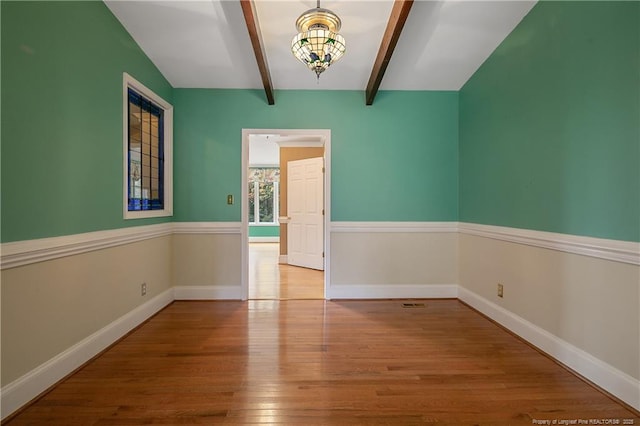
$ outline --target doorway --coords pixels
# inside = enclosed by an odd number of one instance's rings
[[[328,283],[330,274],[329,253],[330,249],[328,236],[330,189],[330,130],[308,130],[242,129],[242,201],[241,205],[243,241],[242,254],[242,289],[243,299],[279,300],[284,299],[318,299],[328,298]],[[312,157],[324,165],[319,197],[318,208],[323,214],[316,223],[321,227],[315,238],[322,240],[316,249],[321,255],[320,262],[316,261],[311,268],[295,266],[295,259],[289,262],[288,250],[292,243],[288,239],[288,228],[291,218],[286,208],[292,204],[287,197],[287,166]],[[269,156],[268,151],[282,153],[283,165],[278,154]],[[268,176],[264,183],[256,182],[262,176]],[[293,223],[298,218],[294,214]]]
[[[324,275],[323,271],[279,263],[279,243],[259,242],[249,242],[249,300],[279,300],[324,299]]]

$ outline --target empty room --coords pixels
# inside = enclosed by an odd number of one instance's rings
[[[0,219],[0,418],[3,424],[84,425],[170,424],[412,425],[640,424],[640,1],[324,0],[0,1],[1,36]]]

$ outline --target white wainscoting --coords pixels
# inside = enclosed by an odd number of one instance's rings
[[[473,307],[634,408],[640,411],[640,383],[634,371],[634,359],[640,337],[633,329],[639,327],[636,313],[640,308],[640,268],[640,243],[485,225],[459,223],[459,299]],[[622,332],[627,323],[627,338],[620,340],[606,330],[607,324]],[[612,310],[606,317],[606,323],[589,314],[599,308]],[[505,299],[496,298],[496,282],[505,284]],[[588,339],[581,334],[583,329],[589,331]],[[580,347],[569,342],[580,342]],[[590,351],[583,349],[590,346]]]
[[[211,224],[202,232],[183,232],[174,234],[172,244],[172,273],[171,281],[181,299],[189,298],[202,299],[242,299],[242,271],[243,267],[241,257],[243,246],[241,229],[240,225],[216,226]]]
[[[456,297],[498,322],[630,405],[640,411],[640,382],[634,378],[486,299],[462,287],[455,281],[448,283],[414,284],[388,283],[383,285],[362,283],[330,286],[328,298],[447,298]],[[234,285],[219,286],[192,286],[174,287],[140,306],[41,365],[1,389],[0,401],[3,419],[31,400],[174,300],[203,299],[241,299],[241,287]],[[504,227],[454,222],[331,222],[330,234],[361,233],[377,234],[386,233],[444,233],[467,234],[636,265],[640,265],[640,243],[578,236]],[[44,261],[173,234],[242,234],[242,222],[194,222],[190,223],[167,223],[8,243],[2,243],[0,263],[2,270]]]
[[[169,289],[99,330],[18,379],[1,388],[0,401],[2,420],[6,417],[36,397],[105,349],[166,306],[174,300],[173,289]]]
[[[640,242],[634,242],[582,236],[526,229],[460,222],[331,222],[331,232],[339,233],[386,232],[396,233],[403,232],[415,233],[420,232],[456,232],[538,247],[631,264],[640,265]]]
[[[460,286],[458,292],[458,298],[516,334],[549,355],[636,409],[640,411],[640,381],[636,379],[578,348],[504,308]]]
[[[459,233],[478,236],[527,245],[587,256],[631,264],[640,265],[640,242],[623,241],[556,233],[524,229],[467,223],[458,223]]]
[[[241,299],[239,282],[236,286],[186,287],[172,287],[87,337],[0,389],[1,419],[5,418],[43,392],[79,367],[174,300],[197,299]],[[121,246],[174,234],[176,235],[241,234],[242,226],[240,222],[196,222],[194,223],[167,223],[93,232],[66,236],[6,243],[1,246],[1,264],[3,270],[20,267],[25,267],[40,262]]]
[[[5,243],[1,244],[1,270],[29,264],[83,253],[136,242],[171,234],[174,229],[174,224],[170,223],[159,224],[99,231],[63,236]]]
[[[331,222],[329,231],[334,233],[389,232],[395,233],[406,232],[456,232],[556,250],[615,261],[640,265],[640,243],[555,233],[524,229],[467,223],[449,222]],[[240,234],[242,230],[242,222],[175,222],[98,231],[71,235],[5,243],[1,244],[0,268],[5,269],[106,248],[171,234],[215,234],[227,233]]]
[[[332,222],[331,226],[332,264],[330,284],[327,289],[327,298],[334,299],[413,298],[457,298],[457,222]]]
[[[242,229],[241,222],[179,222],[175,223],[165,223],[91,232],[57,237],[2,243],[0,260],[1,270],[83,253],[122,245],[173,234],[240,234]]]

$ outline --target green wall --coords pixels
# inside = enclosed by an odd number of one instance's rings
[[[169,219],[123,221],[122,208],[122,74],[126,71],[170,102],[173,89],[102,2],[19,2],[1,1],[1,79],[2,87],[1,172],[2,242],[55,236],[161,222]]]
[[[62,235],[168,221],[241,221],[240,204],[226,205],[226,194],[241,195],[241,129],[246,128],[320,128],[332,130],[332,221],[465,221],[634,241],[640,241],[640,125],[639,2],[540,2],[459,92],[379,92],[374,106],[365,106],[362,91],[276,91],[276,106],[266,106],[263,90],[173,89],[102,2],[2,2],[2,68],[1,225],[3,242]],[[122,220],[122,74],[125,70],[175,105],[174,219]]]
[[[460,221],[633,241],[640,241],[640,65],[640,2],[542,2],[537,4],[521,23],[481,67],[460,92]]]
[[[230,90],[174,89],[175,125],[174,169],[175,173],[174,220],[179,221],[241,221],[240,204],[226,205],[226,194],[233,194],[239,200],[241,188],[241,132],[243,128],[331,129],[331,220],[336,221],[456,221],[458,216],[458,94],[454,92],[380,92],[373,106],[365,107],[363,91],[275,91],[276,105],[267,106],[262,90]]]
[[[246,128],[324,128],[332,130],[332,219],[367,221],[458,220],[458,94],[454,92],[380,92],[373,107],[365,107],[362,91],[276,91],[276,106],[266,106],[263,90],[219,90],[173,89],[102,2],[2,2],[2,242],[7,242],[170,221],[241,221],[240,204],[226,205],[226,194],[241,195],[241,129]],[[123,221],[122,216],[122,108],[121,89],[124,70],[174,104],[174,218]],[[307,113],[300,105],[313,105]]]
[[[280,226],[249,226],[249,237],[280,237]]]

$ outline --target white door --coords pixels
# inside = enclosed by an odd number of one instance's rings
[[[323,157],[288,162],[287,169],[287,215],[290,219],[287,228],[288,237],[287,252],[288,263],[292,265],[324,270],[323,211],[324,188],[323,169]]]

